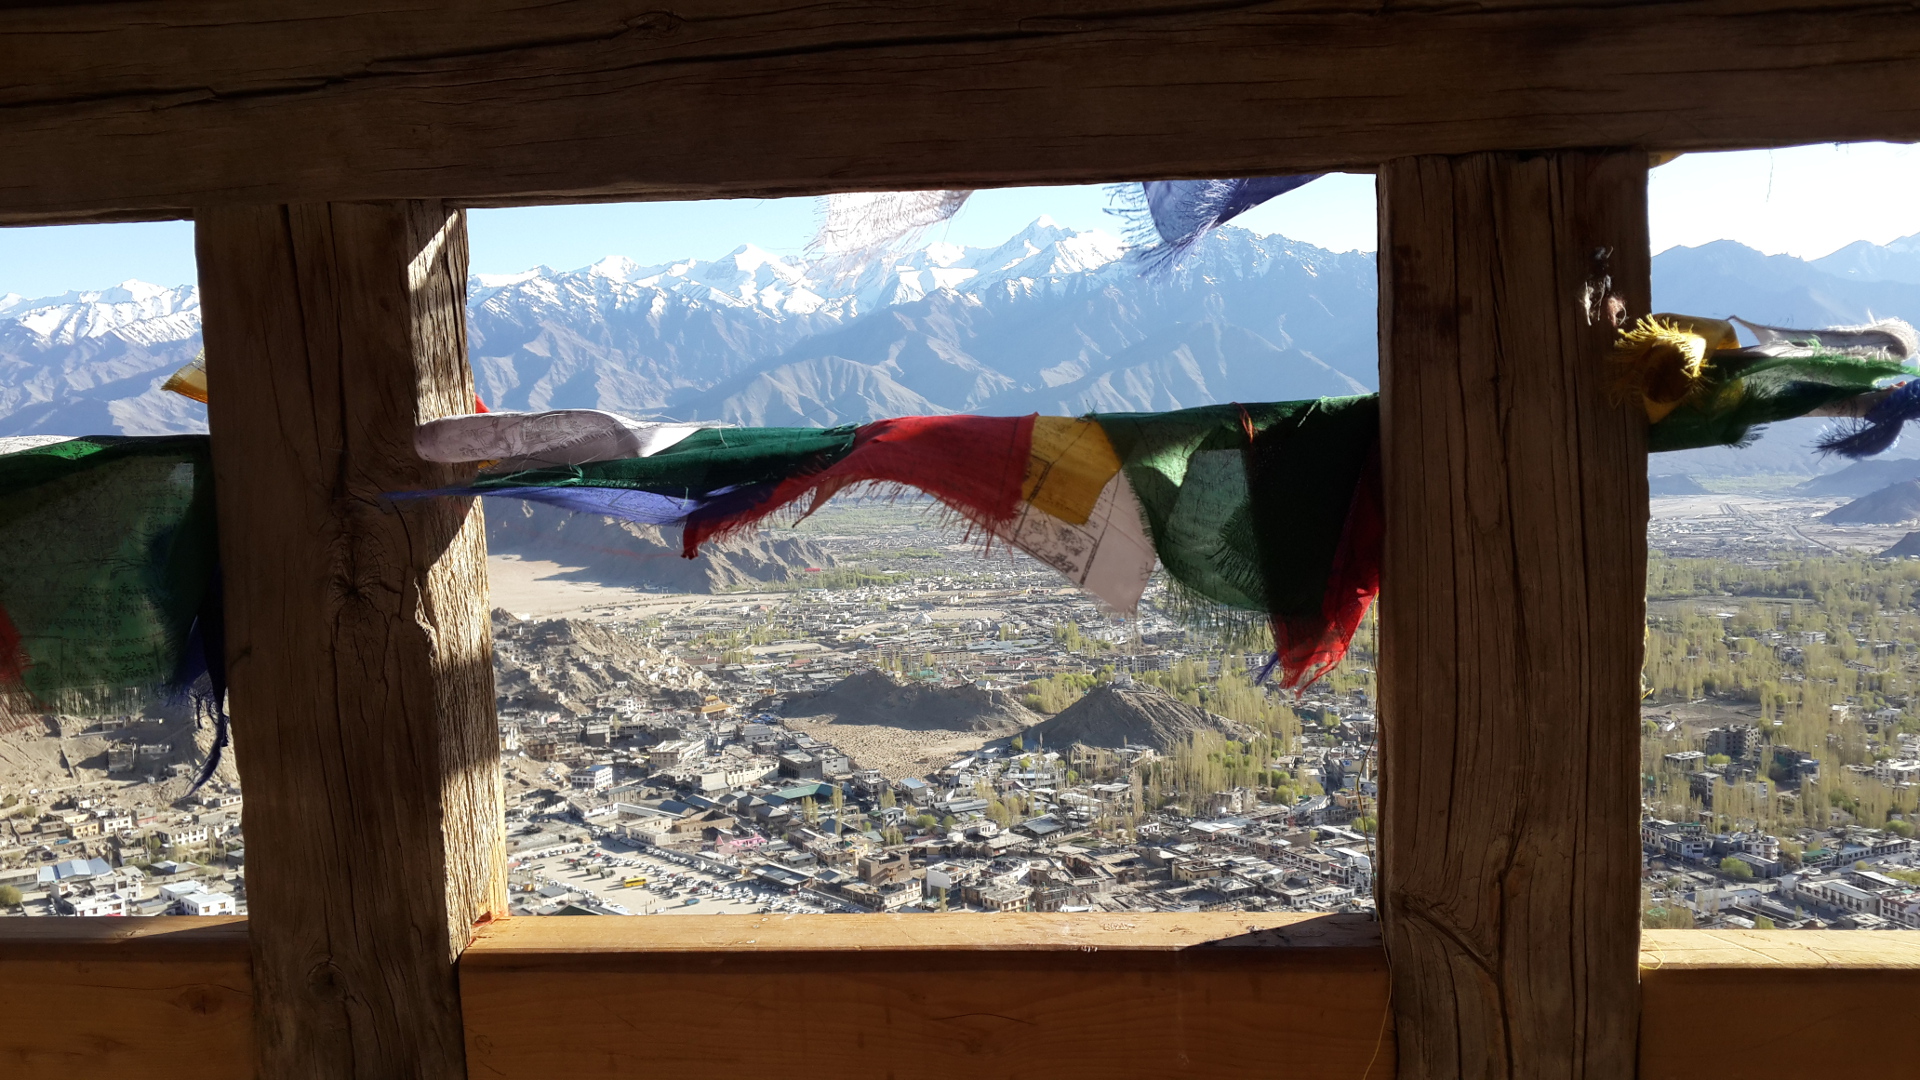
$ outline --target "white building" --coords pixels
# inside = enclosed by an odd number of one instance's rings
[[[74,915],[84,917],[115,916],[126,916],[128,912],[128,900],[123,894],[111,892],[97,892],[90,895],[70,899]]]
[[[600,791],[611,787],[613,783],[613,770],[610,765],[600,764],[576,769],[570,775],[570,782],[574,788],[592,791]]]
[[[236,913],[234,896],[219,892],[198,891],[187,895],[181,898],[180,903],[184,914],[194,916],[230,915]]]

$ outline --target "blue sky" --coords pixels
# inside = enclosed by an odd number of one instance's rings
[[[1920,232],[1919,148],[1904,145],[1858,144],[1686,156],[1653,171],[1650,189],[1650,228],[1655,251],[1730,238],[1770,254],[1818,257],[1858,239],[1879,243]],[[617,253],[647,265],[685,258],[714,259],[747,242],[782,255],[798,255],[816,228],[815,203],[809,199],[613,204],[475,211],[471,216],[473,270],[483,273],[511,273],[541,264],[569,270]],[[130,277],[171,286],[195,280],[190,223],[173,222],[0,230],[0,292],[36,297],[107,286]],[[1236,224],[1338,250],[1373,250],[1375,226],[1372,177],[1338,174],[1319,180],[1243,216]],[[1044,213],[1066,227],[1120,232],[1103,187],[983,190],[931,238],[975,246],[997,243]]]

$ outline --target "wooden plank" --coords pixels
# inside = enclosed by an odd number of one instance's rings
[[[410,439],[416,421],[470,411],[473,391],[465,356],[462,299],[467,266],[464,217],[430,202],[221,208],[198,214],[196,232],[211,391],[210,414],[226,594],[230,696],[245,802],[259,1076],[465,1076],[454,964],[476,920],[505,910],[502,801],[494,711],[481,513],[451,499],[390,505],[383,492],[452,483],[457,473],[416,459]]]
[[[0,918],[0,1068],[14,1075],[147,1077],[157,1080],[242,1080],[252,1076],[252,1018],[246,921],[235,918],[154,917],[138,919]]]
[[[607,197],[765,196],[843,189],[1055,183],[1363,167],[1397,156],[1525,147],[1632,146],[1691,151],[1833,140],[1920,139],[1920,9],[1863,0],[1499,0],[1491,3],[1117,0],[1095,7],[1073,0],[852,0],[796,7],[759,0],[699,0],[667,10],[650,0],[477,0],[450,19],[437,7],[347,0],[139,0],[103,7],[28,0],[0,6],[0,221],[45,222],[233,203],[443,197],[472,203]]]
[[[990,918],[964,913],[878,914],[850,918],[838,915],[678,915],[668,918],[519,918],[493,923],[478,930],[466,965],[494,968],[534,963],[568,967],[591,955],[626,956],[721,950],[731,953],[863,951],[867,952],[1008,951],[1043,953],[1063,951],[1175,951],[1196,948],[1316,947],[1379,950],[1378,924],[1368,916],[1227,912],[1172,915],[1158,913],[1088,914],[999,913]]]
[[[1660,973],[1728,970],[1751,974],[1833,971],[1920,971],[1920,934],[1851,931],[1677,930],[1643,930],[1639,959],[1644,978]]]
[[[1383,454],[1387,525],[1381,604],[1382,864],[1378,893],[1393,970],[1402,1077],[1615,1077],[1633,1070],[1636,1014],[1638,680],[1641,660],[1647,503],[1643,416],[1610,400],[1604,371],[1617,317],[1646,313],[1650,299],[1644,154],[1571,153],[1392,160],[1380,170]]]
[[[1738,1031],[1742,1054],[1780,1076],[1909,1075],[1920,1052],[1920,1030],[1912,1022],[1912,1003],[1920,993],[1920,934],[1854,931],[1646,931],[1641,945],[1642,1001],[1640,1080],[1691,1080],[1701,1074],[1702,1032]]]
[[[945,1075],[1070,1080],[1136,1076],[1286,1075],[1381,1080],[1394,1074],[1384,955],[1364,922],[1225,912],[1211,915],[793,917],[515,918],[486,928],[460,963],[471,1073],[485,1077],[768,1076],[801,1062],[818,1074],[878,1077]]]

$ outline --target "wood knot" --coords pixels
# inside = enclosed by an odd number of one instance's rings
[[[651,11],[629,20],[627,24],[632,32],[651,37],[666,37],[678,33],[684,23],[684,19],[676,14],[668,11]]]
[[[331,962],[323,960],[316,964],[309,970],[307,980],[307,991],[315,997],[327,1001],[343,1001],[347,995],[343,974],[338,967]]]

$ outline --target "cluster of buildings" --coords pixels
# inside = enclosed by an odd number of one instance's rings
[[[921,777],[890,778],[859,764],[829,743],[764,716],[741,722],[710,705],[610,722],[602,743],[599,720],[543,720],[535,737],[525,721],[509,722],[523,758],[531,744],[545,757],[527,758],[508,805],[513,846],[522,857],[552,852],[572,834],[622,842],[689,860],[719,877],[748,880],[834,910],[1354,911],[1371,909],[1373,840],[1350,825],[1370,812],[1374,797],[1371,746],[1331,739],[1273,763],[1325,791],[1282,806],[1262,801],[1263,790],[1238,787],[1156,808],[1146,806],[1136,770],[1156,757],[1150,748],[1131,747],[1096,756],[1080,748],[1029,752],[992,748],[970,753]],[[1353,722],[1370,737],[1370,719]]]
[[[1733,724],[1708,729],[1703,748],[1664,753],[1663,763],[1687,775],[1690,795],[1712,810],[1715,784],[1747,785],[1763,804],[1775,794],[1796,792],[1806,786],[1821,783],[1822,761],[1790,745],[1764,741],[1757,725]],[[1920,784],[1920,734],[1898,733],[1885,743],[1889,752],[1870,761],[1839,766],[1864,779],[1871,779],[1894,791],[1909,790]],[[1865,721],[1870,732],[1878,732],[1880,725],[1896,722],[1901,714],[1896,708],[1877,711]]]
[[[732,606],[719,604],[669,617],[651,631],[648,641],[690,655],[704,672],[721,674],[743,699],[818,690],[860,669],[878,666],[905,673],[925,672],[1008,689],[1047,675],[1087,669],[1090,658],[1117,671],[1161,671],[1187,657],[1187,632],[1148,610],[1128,631],[1124,641],[1090,634],[1088,654],[1075,654],[1053,639],[1052,627],[1070,624],[1095,628],[1109,620],[1083,592],[1060,584],[1056,573],[1013,564],[981,563],[984,568],[965,576],[915,576],[892,584],[833,590],[801,590],[776,601]],[[714,638],[754,622],[777,628],[778,638],[728,649],[713,645]]]
[[[1756,832],[1712,833],[1704,824],[1648,818],[1642,824],[1643,860],[1652,904],[1686,909],[1696,927],[1920,929],[1920,870],[1914,866],[1920,847],[1915,840],[1886,830],[1845,827],[1823,832],[1804,830],[1784,844],[1780,837]]]
[[[240,793],[212,785],[168,807],[128,806],[110,794],[66,793],[44,809],[24,800],[0,810],[0,886],[17,891],[20,903],[0,914],[55,915],[216,915],[244,913],[244,849],[240,825]]]

